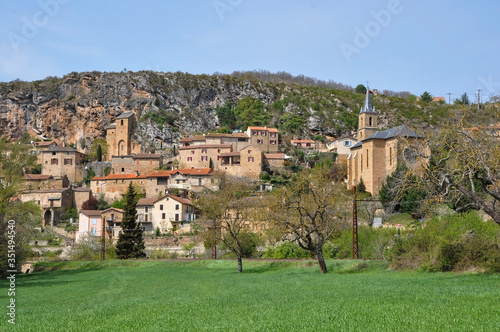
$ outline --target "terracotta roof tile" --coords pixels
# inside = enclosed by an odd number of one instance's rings
[[[24,180],[46,180],[52,178],[52,175],[33,174],[32,174],[25,174],[23,177]]]

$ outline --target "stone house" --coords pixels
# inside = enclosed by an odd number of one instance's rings
[[[163,165],[163,158],[161,154],[138,154],[126,155],[112,156],[113,174],[130,173],[147,174],[155,170],[160,169]]]
[[[175,188],[190,191],[198,192],[208,188],[213,188],[215,181],[210,168],[195,168],[193,169],[178,169],[166,171],[154,171],[148,174],[145,188],[146,192],[146,197],[152,198],[162,196],[167,193],[169,189]]]
[[[90,184],[90,190],[97,195],[104,193],[104,197],[107,201],[111,201],[120,200],[126,192],[130,182],[134,185],[137,185],[140,189],[142,194],[146,193],[145,185],[146,187],[147,175],[127,174],[109,174],[108,176],[100,177],[95,177],[91,179]]]
[[[246,134],[250,137],[250,144],[253,146],[266,153],[274,153],[279,151],[279,141],[278,143],[279,137],[277,128],[257,127],[251,127],[253,126],[247,128]]]
[[[231,176],[241,177],[258,178],[264,167],[264,153],[259,149],[249,144],[248,146],[241,149],[242,150],[226,153],[222,153],[220,163],[219,169],[225,173]]]
[[[292,139],[291,142],[292,147],[302,150],[316,150],[316,142],[313,140],[306,140]]]
[[[287,156],[283,153],[268,153],[264,154],[264,163],[265,167],[272,169],[275,168],[279,168],[284,166],[284,163],[287,158]]]
[[[77,210],[81,209],[83,203],[88,200],[92,197],[92,192],[90,188],[86,187],[78,187],[73,189],[74,197],[74,204]]]
[[[137,208],[139,220],[143,225],[147,231],[154,231],[158,228],[162,233],[173,232],[176,234],[184,234],[192,231],[192,223],[195,219],[195,215],[193,206],[190,200],[171,195],[166,195],[159,198],[143,198],[138,201]]]
[[[179,168],[209,168],[214,167],[214,170],[217,170],[220,163],[221,154],[228,153],[232,151],[232,144],[194,144],[187,146],[181,146],[179,149],[179,154],[178,158],[179,162]]]
[[[62,176],[66,175],[71,183],[82,181],[83,177],[83,163],[85,155],[70,147],[54,146],[42,151],[42,175]]]
[[[58,188],[54,189],[41,189],[24,192],[19,195],[19,199],[23,202],[33,201],[36,204],[43,210],[43,227],[52,226],[60,221],[61,213],[63,209],[71,207],[73,202],[73,190],[70,188]]]
[[[54,176],[46,174],[26,174],[22,177],[25,183],[25,189],[27,190],[48,189],[65,188],[69,187],[69,181],[67,175],[59,176]]]
[[[348,188],[358,185],[362,178],[367,191],[376,196],[387,176],[393,173],[399,163],[406,163],[408,167],[418,170],[429,160],[425,157],[430,155],[430,151],[428,147],[424,142],[424,137],[418,135],[412,130],[405,126],[401,126],[383,131],[378,131],[377,126],[378,116],[372,105],[369,91],[367,91],[364,104],[359,115],[359,124],[358,137],[359,141],[350,148],[350,153],[347,159],[348,171]]]
[[[343,165],[347,166],[347,159],[351,151],[350,149],[353,145],[357,143],[357,140],[352,136],[344,136],[339,138],[332,141],[328,146],[328,151],[337,153],[336,164]]]
[[[112,156],[130,155],[134,153],[141,153],[141,146],[131,140],[132,135],[136,126],[136,122],[135,113],[132,111],[122,112],[116,119],[116,122],[109,125],[106,129],[106,141],[108,145],[106,160],[111,160]]]
[[[102,233],[102,221],[101,210],[79,210],[79,228],[74,241],[79,242],[81,238],[87,235],[101,237]]]
[[[104,223],[105,229],[105,239],[113,239],[114,241],[118,240],[118,236],[122,229],[121,225],[123,218],[124,211],[122,209],[114,208],[113,207],[102,211],[101,214],[101,219]]]

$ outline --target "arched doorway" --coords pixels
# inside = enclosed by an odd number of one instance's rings
[[[46,210],[44,214],[44,218],[43,221],[44,225],[42,226],[46,227],[47,225],[51,225],[52,213],[50,210]]]
[[[120,140],[118,144],[118,155],[127,155],[126,146],[125,147],[125,142],[124,140]]]

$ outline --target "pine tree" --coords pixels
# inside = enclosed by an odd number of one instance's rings
[[[130,183],[126,195],[126,201],[122,223],[122,231],[119,236],[116,248],[117,257],[121,259],[138,258],[142,258],[146,256],[144,251],[145,247],[143,237],[143,233],[141,225],[137,220],[137,202],[135,189],[133,188],[132,183]]]

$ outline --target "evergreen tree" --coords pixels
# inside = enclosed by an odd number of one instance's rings
[[[358,193],[362,193],[366,192],[366,187],[362,178],[361,177],[358,185],[357,188],[356,187]]]
[[[102,161],[102,148],[100,144],[99,143],[97,150],[97,161],[100,162]]]
[[[137,219],[137,202],[135,190],[130,182],[126,195],[126,201],[122,223],[122,231],[119,236],[116,248],[117,257],[121,259],[138,258],[142,258],[146,256],[144,251],[145,247],[143,237],[143,231],[141,226]]]
[[[431,102],[433,99],[433,97],[429,92],[425,91],[424,92],[420,97],[423,102]]]

